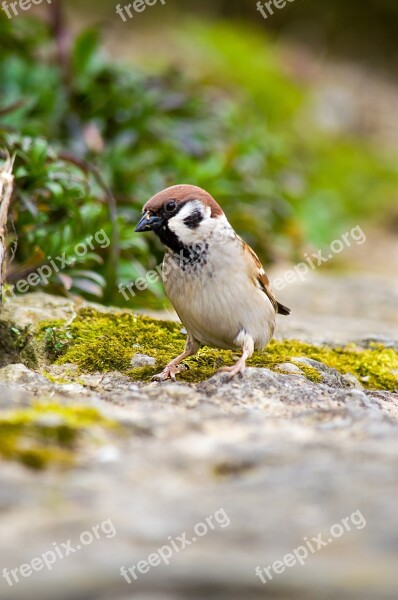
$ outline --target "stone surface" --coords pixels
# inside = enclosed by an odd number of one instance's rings
[[[8,365],[0,369],[0,382],[6,384],[12,385],[14,387],[20,387],[29,391],[36,391],[42,393],[52,390],[54,387],[49,380],[38,373],[27,368],[24,364],[18,363]]]
[[[147,366],[155,366],[156,364],[156,359],[153,357],[143,354],[138,353],[133,356],[131,363],[132,368],[142,367]]]
[[[354,274],[341,276],[324,275],[318,272],[310,272],[305,281],[298,280],[278,293],[278,298],[285,304],[294,308],[290,317],[278,317],[277,337],[297,338],[303,341],[328,341],[334,343],[342,343],[355,340],[365,344],[369,339],[380,341],[385,340],[394,344],[398,338],[398,278]],[[284,275],[285,270],[279,269],[272,274],[271,281]]]
[[[196,385],[168,382],[163,384],[134,382],[119,372],[81,374],[73,364],[48,366],[37,372],[15,363],[0,370],[0,409],[24,407],[37,398],[92,406],[119,423],[121,427],[95,443],[82,442],[81,460],[73,470],[31,471],[14,462],[0,462],[0,597],[5,600],[175,600],[196,599],[228,600],[255,600],[266,597],[287,600],[324,600],[338,596],[347,600],[391,600],[398,597],[396,567],[398,556],[398,393],[365,391],[355,377],[344,376],[316,361],[298,357],[279,372],[249,367],[242,377],[229,381],[225,374],[218,374]],[[308,542],[320,536],[325,545],[305,558],[305,564],[285,568],[264,585],[255,572],[256,566],[267,567]],[[54,550],[56,545],[64,557],[53,564],[8,585],[2,569],[14,569]],[[121,576],[120,568],[133,566],[172,542],[177,545],[168,560],[127,581]],[[329,337],[320,329],[315,333],[308,314],[301,326],[307,339]],[[324,380],[314,384],[301,373],[300,364],[315,367]],[[214,528],[200,536],[210,516]],[[192,544],[181,550],[183,536]],[[98,540],[89,533],[97,525]],[[69,546],[76,550],[65,556]],[[396,343],[392,335],[386,342]]]
[[[54,296],[41,292],[17,295],[14,299],[5,302],[0,313],[0,321],[13,323],[18,328],[23,329],[29,326],[37,324],[44,321],[55,320],[60,320],[65,321],[72,320],[75,315],[75,303],[72,299]]]
[[[398,592],[395,568],[398,545],[398,513],[396,509],[398,442],[398,395],[314,384],[299,375],[287,375],[250,367],[242,378],[230,382],[221,373],[196,386],[177,383],[148,384],[130,389],[122,377],[110,374],[73,399],[90,404],[120,422],[125,430],[104,447],[93,448],[84,464],[69,474],[52,471],[36,475],[13,463],[4,463],[0,472],[0,504],[3,516],[0,522],[0,566],[10,569],[27,562],[69,539],[77,547],[81,533],[110,519],[117,535],[96,540],[55,564],[51,571],[44,569],[10,587],[3,578],[0,584],[3,599],[51,598],[79,599],[156,598],[263,598],[264,586],[255,574],[255,566],[267,566],[303,544],[303,537],[328,536],[332,526],[360,510],[367,527],[354,527],[308,558],[305,565],[292,567],[266,584],[269,597],[329,599],[344,588],[344,598],[394,598]],[[168,565],[158,565],[129,584],[119,575],[121,566],[132,566],[186,531],[187,540],[194,538],[194,527],[223,508],[231,523],[226,527],[216,527],[184,550],[173,554]],[[29,393],[8,389],[8,405],[31,400]],[[65,384],[53,384],[58,394]]]
[[[29,366],[37,367],[45,362],[44,351],[45,341],[32,340],[31,331],[38,326],[47,322],[60,321],[66,324],[70,323],[75,317],[78,310],[85,307],[91,307],[98,311],[105,312],[111,312],[115,309],[86,301],[77,297],[71,298],[66,298],[54,296],[41,292],[36,292],[17,296],[9,299],[0,307],[0,368],[21,359]],[[122,308],[117,311],[123,312]]]
[[[70,299],[53,296],[40,292],[16,296],[6,300],[0,308],[0,368],[12,362],[17,362],[22,359],[28,366],[37,366],[43,354],[43,343],[36,342],[32,343],[31,333],[33,328],[47,321],[56,321],[60,320],[67,323],[75,317],[75,311],[76,303]]]
[[[286,373],[294,374],[299,375],[303,375],[304,373],[303,372],[298,366],[291,363],[281,363],[275,367],[275,370]]]

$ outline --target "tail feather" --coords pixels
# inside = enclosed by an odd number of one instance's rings
[[[280,314],[288,316],[291,312],[291,309],[285,306],[278,302],[277,303],[277,313]]]

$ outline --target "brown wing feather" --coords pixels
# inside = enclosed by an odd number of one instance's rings
[[[254,272],[253,271],[253,276],[260,285],[262,289],[266,294],[271,302],[276,312],[283,315],[289,315],[291,312],[291,310],[277,301],[271,287],[270,282],[258,257],[255,253],[246,242],[239,238],[243,245],[249,253],[253,261],[256,268]]]

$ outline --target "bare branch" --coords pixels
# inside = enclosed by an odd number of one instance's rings
[[[14,177],[12,173],[15,159],[15,153],[12,157],[7,153],[4,166],[0,170],[0,303],[2,302],[3,294],[3,287],[6,281],[7,261],[7,248],[6,244],[7,228],[8,214],[14,186]]]

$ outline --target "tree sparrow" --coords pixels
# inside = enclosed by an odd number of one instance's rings
[[[277,302],[263,268],[256,254],[235,232],[217,202],[203,189],[190,185],[176,185],[159,192],[144,205],[142,217],[136,227],[135,232],[154,231],[166,248],[163,266],[163,279],[167,294],[188,334],[184,352],[169,363],[161,373],[153,378],[162,381],[170,378],[174,380],[181,361],[196,353],[201,345],[233,350],[241,349],[242,355],[235,365],[219,369],[232,377],[244,372],[246,360],[252,356],[254,350],[263,350],[274,334],[276,312],[287,316],[291,310]]]

